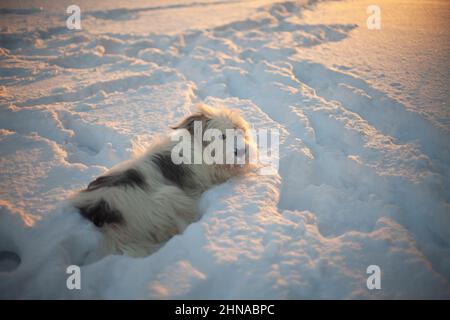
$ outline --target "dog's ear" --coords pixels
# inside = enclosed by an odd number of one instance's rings
[[[188,116],[182,120],[179,124],[169,127],[172,129],[182,129],[182,128],[186,129],[193,134],[194,132],[194,125],[195,121],[201,121],[203,127],[208,118],[205,114],[199,112]]]

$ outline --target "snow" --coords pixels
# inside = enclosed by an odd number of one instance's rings
[[[115,1],[102,2],[78,1],[82,11],[82,31],[69,30],[65,27],[66,3],[57,1],[2,2],[0,12],[0,298],[112,298],[309,299],[450,298],[450,152],[449,73],[450,41],[446,30],[450,9],[445,0],[421,1],[410,0],[378,1],[382,11],[382,30],[367,30],[365,23],[368,0],[331,2],[295,1]],[[201,218],[149,257],[103,256],[97,250],[99,232],[65,203],[68,196],[112,166],[137,154],[157,135],[169,133],[168,127],[193,110],[197,101],[240,109],[254,128],[280,129],[280,166],[277,175],[251,175],[233,179],[206,192],[200,201]],[[66,267],[73,264],[81,266],[81,290],[66,289]],[[371,264],[381,267],[381,290],[368,290],[366,270]]]

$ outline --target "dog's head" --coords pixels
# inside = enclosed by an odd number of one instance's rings
[[[197,146],[201,146],[202,158],[202,163],[222,170],[226,170],[231,174],[238,174],[247,171],[253,166],[256,149],[250,131],[250,127],[241,114],[239,110],[224,108],[225,107],[215,108],[202,104],[198,106],[198,112],[188,116],[177,125],[172,127],[174,129],[184,129],[188,131],[192,138],[192,140]]]

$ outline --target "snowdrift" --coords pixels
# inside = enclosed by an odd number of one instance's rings
[[[75,32],[64,27],[65,16],[43,10],[1,11],[3,18],[20,15],[39,22],[27,28],[13,27],[0,31],[0,189],[0,298],[200,298],[219,299],[242,298],[262,299],[399,298],[450,298],[450,142],[448,129],[436,125],[368,81],[347,70],[302,57],[303,50],[316,50],[350,40],[360,26],[353,23],[331,24],[305,24],[301,17],[304,11],[315,7],[298,2],[246,4],[241,14],[226,14],[238,4],[208,2],[158,5],[141,9],[132,6],[86,11],[86,28]],[[277,128],[281,133],[279,173],[268,176],[252,175],[230,181],[205,192],[200,204],[202,218],[150,257],[135,259],[124,256],[108,256],[101,259],[86,259],[97,246],[99,233],[66,204],[65,199],[114,164],[132,157],[156,135],[168,133],[168,127],[193,110],[197,101],[240,109],[254,128]],[[172,14],[181,20],[215,11],[218,18],[213,22],[184,29],[174,20],[169,32],[133,33],[126,26],[157,23],[145,19],[155,14]],[[81,266],[81,290],[66,289],[66,267],[73,264]],[[367,290],[367,266],[378,265],[382,271],[381,290]]]

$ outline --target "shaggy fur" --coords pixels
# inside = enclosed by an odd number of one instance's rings
[[[123,253],[134,256],[142,256],[152,253],[173,236],[183,231],[186,226],[198,218],[197,203],[202,193],[212,186],[224,182],[231,177],[244,173],[250,169],[249,163],[243,166],[231,164],[174,164],[171,159],[171,150],[176,143],[167,137],[156,143],[139,158],[123,163],[107,172],[90,183],[87,188],[71,196],[71,202],[79,211],[81,215],[94,223],[102,232],[106,249],[112,253]],[[237,111],[223,108],[218,110],[201,104],[198,112],[186,118],[172,129],[187,129],[190,133],[194,134],[194,121],[201,121],[203,132],[209,128],[216,128],[225,133],[226,129],[240,129],[247,133],[249,126]],[[203,141],[196,141],[192,135],[192,142],[191,154],[195,152],[194,143],[202,146],[196,151],[201,153],[206,145]],[[250,145],[250,138],[246,137],[245,151],[247,155]]]

